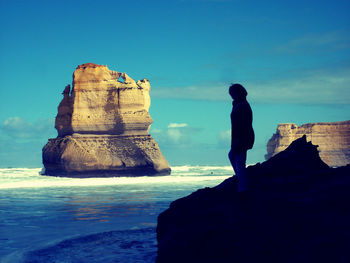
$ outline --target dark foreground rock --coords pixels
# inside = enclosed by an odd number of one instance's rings
[[[249,196],[240,196],[237,192],[237,181],[235,177],[230,178],[214,188],[201,189],[186,197],[174,201],[167,210],[159,215],[157,229],[158,251],[157,263],[186,262],[342,262],[350,262],[350,166],[335,168],[329,168],[320,158],[316,146],[306,142],[305,135],[291,144],[285,151],[281,152],[262,164],[258,163],[247,168],[251,190]]]

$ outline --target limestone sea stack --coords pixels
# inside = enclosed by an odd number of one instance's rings
[[[43,149],[43,162],[46,175],[77,177],[129,176],[160,175],[170,174],[170,167],[161,152],[158,145],[149,133],[150,126],[153,121],[149,113],[150,101],[150,84],[147,78],[136,82],[125,73],[110,70],[105,66],[92,63],[87,63],[78,66],[74,72],[72,88],[68,84],[63,91],[63,98],[58,108],[55,124],[58,134],[57,138],[50,139]]]
[[[276,131],[267,143],[267,153],[265,156],[266,160],[287,148],[290,143],[306,134],[307,140],[318,146],[319,153],[322,160],[331,167],[337,167],[346,165],[350,163],[350,119],[349,121],[314,123],[310,123],[299,126],[291,123],[279,124]]]

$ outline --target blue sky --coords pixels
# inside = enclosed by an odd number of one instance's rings
[[[350,120],[350,1],[306,1],[192,0],[156,1],[34,1],[0,0],[0,75],[0,113],[0,167],[41,167],[41,149],[48,139],[58,136],[53,125],[64,86],[72,81],[72,74],[77,65],[88,62],[106,65],[111,69],[126,73],[135,79],[149,78],[151,85],[151,115],[154,120],[151,131],[171,165],[197,164],[218,165],[229,165],[228,158],[231,101],[227,93],[228,84],[238,82],[247,87],[249,100],[254,112],[254,127],[256,134],[256,145],[248,154],[248,163],[263,162],[267,142],[280,122],[291,122],[298,123]]]

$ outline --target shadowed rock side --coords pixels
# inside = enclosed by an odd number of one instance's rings
[[[231,177],[216,187],[201,189],[186,197],[177,200],[171,203],[170,208],[159,215],[157,229],[158,251],[157,263],[188,262],[216,262],[350,262],[350,166],[335,168],[330,168],[319,158],[317,147],[307,142],[305,135],[291,144],[285,151],[281,152],[262,164],[247,167],[250,186],[250,199],[241,199],[237,192],[237,181],[235,177]]]
[[[45,174],[50,175],[77,177],[106,176],[126,176],[149,175],[170,174],[170,168],[153,138],[148,134],[150,125],[153,121],[149,115],[150,99],[149,93],[150,85],[147,79],[140,80],[136,82],[126,74],[109,70],[106,66],[89,63],[78,66],[73,75],[73,88],[67,85],[63,92],[63,98],[58,107],[58,113],[56,117],[55,126],[58,132],[58,137],[50,140],[43,148],[43,163],[45,167]]]
[[[307,135],[307,140],[312,142],[313,144],[318,145],[321,159],[331,167],[338,167],[350,164],[350,121],[342,121],[340,122],[310,123],[299,126],[289,123],[283,124],[279,124],[275,133],[268,142],[267,147],[267,153],[265,156],[266,160],[287,148],[290,143],[304,135]]]

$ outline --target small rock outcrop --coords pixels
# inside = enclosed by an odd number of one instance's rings
[[[150,126],[153,121],[149,113],[150,101],[149,91],[151,86],[147,78],[136,82],[125,73],[110,70],[105,66],[92,63],[87,63],[78,66],[73,75],[73,86],[67,85],[63,92],[63,98],[58,107],[58,113],[56,117],[55,126],[58,132],[58,137],[50,140],[43,148],[43,162],[45,169],[45,174],[50,175],[79,177],[102,176],[122,176],[169,174],[171,169],[161,153],[157,144],[149,133]]]
[[[231,177],[216,187],[200,189],[190,195],[172,202],[169,208],[159,215],[157,229],[158,252],[157,263],[170,263],[181,262],[188,263],[267,262],[350,262],[350,209],[349,205],[350,195],[350,166],[335,168],[329,168],[319,157],[317,147],[306,141],[306,135],[292,143],[286,150],[279,153],[263,163],[247,167],[250,191],[249,195],[240,195],[237,191],[237,177]]]
[[[337,167],[346,165],[350,163],[350,121],[342,121],[340,122],[310,123],[299,126],[295,124],[287,123],[278,125],[276,132],[270,139],[267,144],[267,153],[265,156],[266,160],[287,148],[290,143],[306,134],[306,136],[308,141],[310,141],[314,144],[319,146],[320,156],[323,161],[332,167]]]

